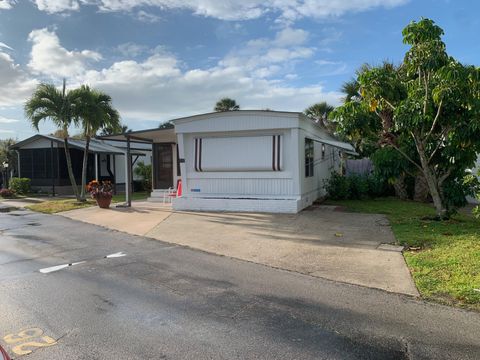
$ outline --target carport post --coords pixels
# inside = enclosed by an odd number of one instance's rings
[[[50,153],[51,171],[52,190],[52,196],[55,196],[55,185],[54,166],[54,149],[53,140],[52,140],[50,145]]]
[[[127,140],[126,164],[126,205],[131,208],[131,203],[132,183],[132,164],[131,153],[130,140],[130,136],[126,136]]]
[[[98,160],[99,154],[97,153],[94,154],[95,166],[95,180],[98,181],[99,179],[99,162]]]

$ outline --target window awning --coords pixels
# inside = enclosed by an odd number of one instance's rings
[[[316,137],[312,139],[317,142],[318,142],[338,148],[343,150],[347,153],[353,155],[359,155],[351,144],[344,142]]]

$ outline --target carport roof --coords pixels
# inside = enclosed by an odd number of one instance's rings
[[[95,153],[112,154],[120,154],[124,155],[125,151],[116,147],[106,144],[100,141],[95,139],[91,139],[89,146],[89,152]],[[15,144],[10,148],[15,149],[20,149],[24,146],[43,138],[63,145],[64,142],[63,139],[48,135],[37,134],[33,136]],[[75,148],[81,150],[85,150],[86,143],[85,140],[81,140],[69,138],[68,143],[71,148]],[[132,151],[132,155],[138,155],[140,156],[145,155],[144,152],[136,151]]]
[[[149,129],[137,131],[132,131],[124,133],[97,137],[99,139],[118,141],[126,141],[129,137],[132,142],[149,143],[155,142],[158,143],[176,143],[177,141],[175,131],[173,127],[171,128],[165,128],[161,129],[159,128]]]

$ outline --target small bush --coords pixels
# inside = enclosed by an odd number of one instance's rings
[[[152,164],[146,165],[142,162],[139,162],[134,170],[135,174],[141,177],[142,177],[142,190],[150,192],[152,188]]]
[[[389,189],[385,180],[381,177],[375,174],[372,174],[368,176],[367,175],[366,179],[368,187],[368,193],[369,197],[373,198],[385,196],[389,195]]]
[[[347,177],[349,188],[350,198],[353,199],[361,199],[365,198],[369,196],[369,188],[367,178],[367,176],[352,175],[348,177]]]
[[[331,175],[329,179],[324,182],[325,188],[330,198],[336,200],[340,200],[349,199],[351,194],[350,193],[350,183],[348,178],[339,174],[334,171]]]
[[[10,189],[1,189],[0,192],[0,196],[3,198],[13,198],[15,194],[15,191]]]
[[[326,191],[331,199],[336,200],[374,198],[384,196],[388,193],[388,186],[382,178],[373,174],[369,175],[358,175],[342,176],[336,172],[332,172],[331,177],[324,182]]]
[[[12,178],[11,180],[10,178],[9,188],[18,194],[25,195],[29,193],[30,189],[31,179],[27,178]]]

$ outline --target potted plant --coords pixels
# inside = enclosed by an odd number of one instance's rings
[[[92,198],[96,200],[97,204],[100,208],[109,208],[111,201],[113,192],[113,188],[110,181],[100,181],[92,180],[87,186],[87,190],[90,194]]]

